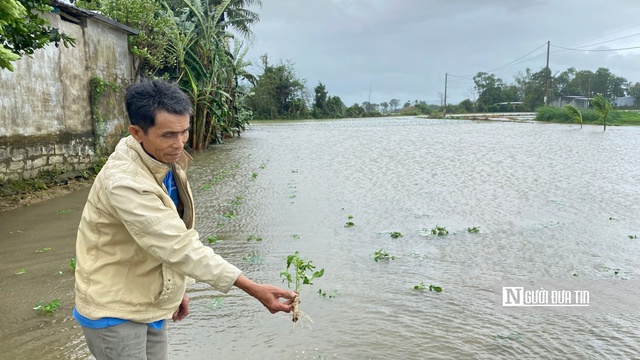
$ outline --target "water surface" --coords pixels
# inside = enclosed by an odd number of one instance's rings
[[[544,279],[633,281],[639,279],[638,255],[640,240],[627,237],[640,234],[640,128],[580,126],[552,124],[386,118],[331,121],[257,122],[239,138],[195,155],[190,171],[197,209],[197,227],[204,242],[210,235],[219,239],[211,246],[257,281],[285,286],[279,277],[287,256],[297,251],[326,272],[301,294],[301,309],[310,317],[293,324],[287,314],[272,315],[255,300],[236,288],[224,295],[198,283],[189,288],[191,316],[169,328],[170,359],[493,359],[497,358],[566,359],[639,359],[640,315],[572,313],[564,315],[512,314],[496,306],[494,285],[509,279],[529,284]],[[72,278],[65,270],[65,257],[72,257],[73,230],[55,237],[53,249],[66,248],[54,258],[63,272],[60,279],[43,274],[28,280],[11,273],[18,268],[35,266],[43,259],[30,252],[47,243],[31,232],[62,226],[58,209],[83,207],[80,196],[73,204],[43,203],[43,213],[20,233],[11,232],[20,211],[2,214],[3,247],[1,251],[4,297],[13,305],[4,307],[0,353],[25,359],[88,358],[79,330],[69,316],[72,303]],[[49,318],[34,314],[32,300],[56,295],[69,300],[60,312]],[[412,287],[422,282],[442,286],[443,293],[413,291]],[[450,235],[438,237],[424,234],[436,226],[446,227]],[[373,256],[382,248],[396,260],[375,262]],[[467,227],[481,227],[478,234],[467,233]],[[333,298],[321,297],[318,290],[337,295]],[[401,232],[403,236],[392,240],[390,232]],[[24,241],[39,241],[27,248]],[[356,226],[345,227],[348,220]]]

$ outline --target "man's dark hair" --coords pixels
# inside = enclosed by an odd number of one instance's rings
[[[172,114],[181,115],[192,115],[193,111],[193,107],[191,102],[187,95],[175,84],[167,81],[158,79],[159,80],[144,80],[141,82],[130,85],[127,89],[125,99],[126,108],[131,124],[140,127],[146,135],[149,128],[154,127],[156,114],[161,111],[165,111]]]

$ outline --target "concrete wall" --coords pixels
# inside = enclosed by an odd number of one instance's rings
[[[56,169],[69,170],[84,169],[96,159],[96,133],[98,136],[98,153],[109,152],[113,147],[113,140],[106,141],[107,138],[119,138],[128,125],[124,105],[124,90],[132,80],[132,57],[128,50],[127,33],[107,23],[89,17],[76,17],[80,24],[62,20],[58,14],[44,14],[50,24],[76,39],[76,46],[67,48],[51,45],[36,51],[32,58],[24,57],[14,63],[15,71],[0,70],[0,181],[35,177],[39,171]],[[114,90],[106,91],[95,105],[98,109],[101,122],[96,126],[96,118],[92,118],[91,79],[97,77],[116,86]],[[95,132],[95,127],[100,127],[102,131]]]

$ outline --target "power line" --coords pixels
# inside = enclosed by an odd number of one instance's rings
[[[593,44],[581,46],[580,46],[576,48],[581,48],[599,45],[607,43],[612,42],[623,39],[635,36],[640,35],[640,31],[639,33],[637,33],[629,35],[614,39],[601,42]]]
[[[599,52],[620,51],[627,50],[636,49],[640,48],[640,46],[623,48],[611,49],[591,49],[571,48],[554,45],[550,45],[553,47],[565,50],[572,51],[581,51],[583,52],[588,51]]]
[[[530,55],[548,44],[545,43],[524,55],[506,64],[500,66],[494,69],[489,70],[484,72],[490,73],[511,66],[518,64],[523,59]],[[460,75],[462,76],[454,75],[448,75],[451,76],[466,79],[467,79],[474,76],[475,75]],[[543,54],[539,54],[534,57],[534,58],[539,56]],[[530,58],[531,59],[526,59],[528,60],[532,59]]]
[[[491,73],[495,71],[499,70],[506,67],[510,65],[513,65],[518,61],[524,58],[543,47],[547,45],[547,43],[544,43],[544,44],[535,49],[523,56],[511,62],[494,69],[487,71],[487,73]]]

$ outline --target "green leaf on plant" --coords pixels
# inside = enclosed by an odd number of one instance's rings
[[[18,269],[20,270],[14,274],[18,275],[25,274],[26,272],[24,268],[20,268],[22,269]]]
[[[46,304],[44,302],[40,302],[35,305],[34,310],[39,310],[48,313],[52,313],[58,310],[61,305],[62,305],[59,300],[60,299],[53,299],[52,301]]]

